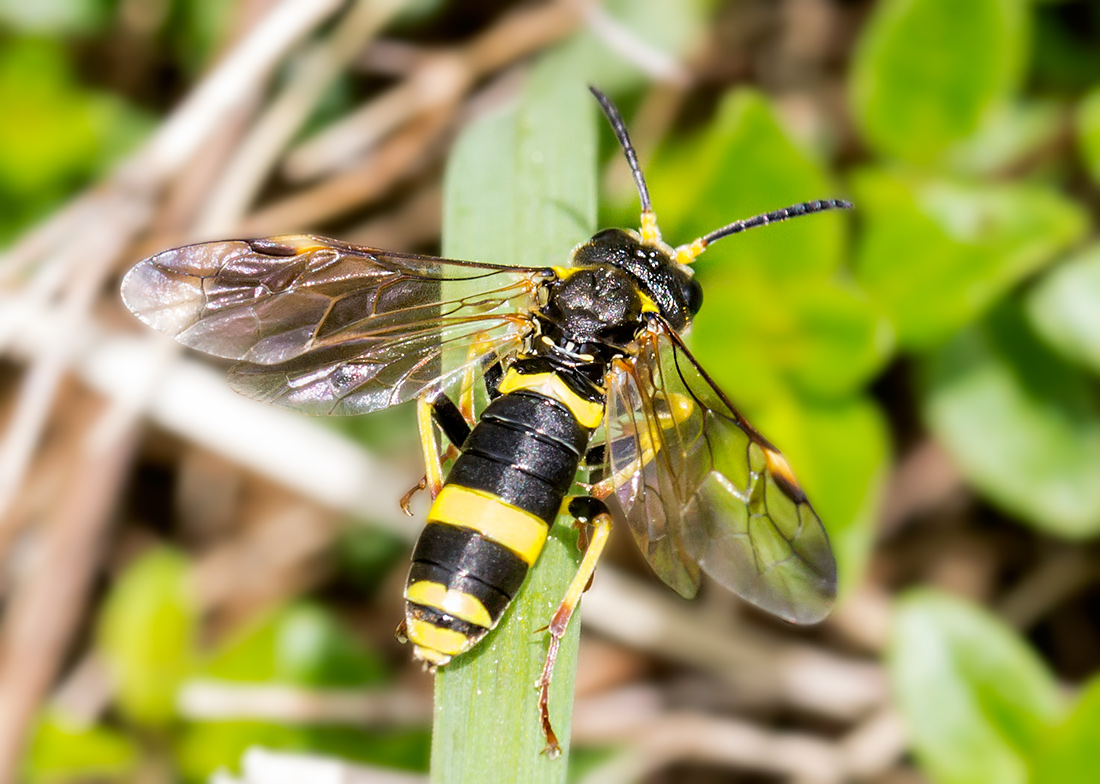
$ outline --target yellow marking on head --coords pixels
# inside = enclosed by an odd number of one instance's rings
[[[764,447],[763,450],[768,471],[773,475],[782,479],[795,488],[799,487],[798,483],[794,476],[791,468],[785,457],[780,453],[771,449]]]
[[[660,313],[660,309],[652,299],[647,295],[639,290],[639,294],[642,304],[642,312],[644,313],[649,312]]]
[[[529,374],[521,374],[513,368],[507,372],[499,387],[501,394],[525,389],[540,393],[561,403],[570,411],[581,425],[593,430],[602,423],[604,414],[604,403],[586,400],[573,391],[558,374],[552,372]]]
[[[686,265],[693,263],[696,258],[703,253],[707,246],[700,237],[687,245],[682,245],[676,248],[674,254],[674,261],[679,264]]]
[[[654,212],[650,211],[646,211],[641,214],[640,227],[640,231],[641,241],[645,244],[655,244],[661,242],[661,234],[657,222],[657,218]]]
[[[488,629],[492,628],[493,623],[487,610],[480,600],[470,594],[454,589],[450,589],[442,584],[431,581],[417,581],[406,587],[405,598],[410,602],[434,608],[456,618]]]
[[[444,486],[428,513],[428,521],[447,524],[474,531],[512,551],[530,566],[535,563],[546,540],[548,529],[547,523],[531,513],[507,503],[491,493],[452,484]]]
[[[476,641],[471,639],[457,631],[438,627],[424,620],[407,618],[406,632],[408,639],[417,646],[435,655],[435,659],[440,658],[439,654],[450,657],[464,652],[473,646]],[[420,651],[414,650],[414,655],[437,665],[447,661],[437,661],[422,655]]]
[[[553,266],[551,269],[559,280],[564,280],[570,277],[582,268],[578,267],[569,267]]]

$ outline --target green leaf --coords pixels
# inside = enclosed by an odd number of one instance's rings
[[[919,176],[867,168],[854,176],[853,185],[864,228],[855,254],[858,281],[886,309],[894,323],[901,346],[917,349],[931,348],[980,315],[1022,279],[1048,263],[1086,233],[1089,219],[1080,206],[1047,187],[1025,184],[984,186],[924,179]]]
[[[354,761],[374,766],[424,772],[428,772],[431,746],[431,734],[428,726],[413,728],[383,729],[368,732],[352,727],[317,727],[310,729],[307,735],[308,748],[312,753]]]
[[[736,272],[711,266],[699,269],[698,277],[704,289],[704,304],[692,328],[691,343],[698,359],[718,378],[723,379],[738,400],[760,405],[780,387],[793,389],[808,397],[838,399],[856,393],[881,370],[893,352],[893,327],[877,305],[855,285],[840,278],[809,276],[799,280],[775,281],[752,270]]]
[[[794,396],[778,394],[759,410],[746,412],[750,419],[785,455],[827,529],[837,562],[841,595],[862,581],[874,540],[875,526],[891,462],[891,447],[888,426],[882,413],[874,402],[864,398],[814,403]]]
[[[916,756],[927,774],[939,784],[1022,784],[1026,779],[1026,761],[1038,748],[1047,729],[1056,721],[1061,708],[1057,683],[1036,654],[998,620],[978,608],[938,592],[923,590],[908,593],[897,605],[887,662],[898,708],[908,726]]]
[[[48,782],[87,780],[114,782],[130,781],[136,773],[140,755],[137,745],[124,734],[106,727],[77,723],[49,710],[36,723],[23,764],[20,780],[32,784],[44,784]]]
[[[1100,373],[1100,245],[1092,245],[1045,276],[1029,294],[1026,300],[1027,312],[1032,324],[1041,337],[1064,356]]]
[[[40,35],[66,35],[79,34],[88,35],[99,31],[109,18],[108,7],[100,0],[36,0],[30,3],[19,0],[0,0],[0,25],[25,33]]]
[[[723,101],[715,118],[702,134],[685,139],[660,152],[646,175],[665,239],[673,245],[682,244],[733,221],[798,202],[839,196],[838,190],[818,161],[796,144],[780,124],[766,97],[749,90],[734,90]],[[746,273],[779,281],[799,280],[809,274],[828,273],[837,268],[846,251],[846,221],[836,214],[801,218],[783,224],[757,229],[723,240],[707,250],[697,264],[699,270],[712,270],[733,280]]]
[[[977,131],[984,121],[1016,88],[1025,65],[1029,27],[1026,0],[972,0],[962,3],[951,0],[888,0],[878,4],[859,41],[852,64],[850,94],[853,114],[867,142],[881,153],[923,165],[938,159],[951,144]]]
[[[105,168],[138,141],[150,129],[149,119],[113,96],[80,88],[65,49],[59,44],[42,40],[5,40],[0,47],[0,100],[10,121],[0,123],[0,201],[6,206],[0,216],[0,243]]]
[[[596,105],[576,74],[577,62],[560,54],[543,60],[532,74],[516,111],[483,120],[464,131],[449,162],[444,183],[444,253],[449,256],[525,264],[564,264],[574,244],[589,237],[595,228]],[[513,780],[528,782],[563,782],[566,775],[578,626],[574,620],[561,647],[550,695],[551,715],[563,748],[563,759],[551,760],[542,753],[545,743],[539,721],[535,684],[546,652],[545,628],[576,568],[575,537],[566,525],[556,525],[539,559],[500,625],[476,648],[437,672],[431,772],[433,782],[492,781],[506,771]]]
[[[682,0],[673,4],[662,0],[606,0],[596,12],[605,29],[599,33],[587,26],[561,48],[568,61],[568,73],[581,76],[587,84],[592,84],[609,94],[637,87],[652,80],[652,73],[645,73],[639,68],[638,60],[644,60],[650,67],[667,68],[678,64],[705,32],[710,14],[711,0]],[[615,36],[620,43],[627,38],[634,39],[626,46],[635,50],[630,56],[624,54],[621,46],[608,45],[607,27],[617,27],[621,33]],[[638,49],[643,49],[644,56],[638,57]]]
[[[1064,723],[1052,731],[1032,764],[1030,784],[1093,784],[1100,769],[1100,678],[1094,677],[1087,683],[1069,717]]]
[[[1064,133],[1065,107],[1051,101],[1026,103],[1003,103],[990,112],[986,120],[975,133],[955,144],[948,150],[946,159],[950,169],[954,172],[972,175],[993,175],[1026,162],[1029,156],[1034,155],[1044,147],[1057,145],[1059,134]]]
[[[217,771],[236,767],[245,751],[253,747],[291,751],[308,749],[309,729],[256,721],[219,721],[197,723],[183,728],[173,739],[173,755],[176,768],[179,774],[185,781],[194,783],[205,782]]]
[[[1007,512],[1048,533],[1069,537],[1086,537],[1100,532],[1100,413],[1093,387],[1083,375],[1055,355],[1030,332],[1019,307],[1009,304],[997,309],[985,323],[961,334],[928,358],[924,370],[922,408],[928,425],[975,487]]]
[[[1075,127],[1080,154],[1083,159],[1087,170],[1094,182],[1100,183],[1100,86],[1089,92],[1082,100],[1077,109],[1075,120]]]
[[[241,682],[275,682],[315,688],[368,686],[384,682],[387,669],[381,658],[364,648],[329,612],[318,606],[303,604],[296,604],[280,610],[236,635],[224,644],[203,668],[203,676]]]
[[[194,667],[198,612],[190,589],[188,563],[182,555],[167,549],[157,549],[149,552],[134,561],[116,581],[105,602],[97,626],[97,650],[117,686],[119,707],[134,722],[148,726],[159,726],[169,723],[175,715],[175,697],[178,687]]]

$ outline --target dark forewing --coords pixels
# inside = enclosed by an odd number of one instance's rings
[[[444,385],[467,364],[494,353],[503,357],[518,347],[527,320],[522,315],[536,306],[541,269],[493,266],[371,249],[308,235],[294,235],[260,240],[203,243],[167,251],[140,262],[125,278],[122,289],[126,305],[147,324],[198,350],[241,362],[231,372],[232,385],[244,394],[311,413],[363,413],[414,398],[423,391]]]
[[[658,576],[684,596],[693,596],[699,586],[700,569],[724,586],[762,608],[794,623],[811,623],[821,620],[833,606],[836,583],[835,565],[825,530],[780,453],[749,425],[697,364],[676,334],[668,327],[643,335],[639,354],[632,363],[618,362],[611,375],[606,426],[607,471],[613,478],[612,506],[618,508]]]

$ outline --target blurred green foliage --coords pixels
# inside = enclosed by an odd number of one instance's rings
[[[202,645],[197,633],[198,613],[192,602],[191,563],[183,553],[162,549],[149,551],[131,564],[115,582],[100,613],[95,653],[110,673],[117,692],[118,724],[84,725],[51,709],[42,715],[24,765],[24,780],[36,784],[95,774],[97,781],[124,781],[134,774],[144,750],[169,749],[179,773],[189,782],[203,782],[215,771],[239,760],[251,746],[325,753],[372,764],[415,770],[427,769],[429,738],[428,727],[368,730],[350,727],[299,725],[253,720],[187,720],[178,715],[178,699],[184,682],[197,679],[209,684],[247,684],[316,690],[379,688],[390,681],[389,669],[379,655],[367,649],[330,611],[317,604],[293,603],[276,609],[212,648]]]
[[[874,5],[850,63],[848,102],[860,149],[855,166],[838,172],[825,135],[808,140],[769,97],[741,87],[720,97],[706,126],[665,138],[646,172],[666,240],[678,244],[738,218],[808,199],[850,196],[858,208],[761,229],[716,244],[696,264],[707,297],[691,338],[697,357],[752,421],[786,452],[831,532],[845,592],[863,579],[892,458],[891,421],[873,385],[891,366],[911,369],[920,417],[975,491],[1009,518],[1052,538],[1094,539],[1100,531],[1100,436],[1100,254],[1091,213],[1100,179],[1100,51],[1053,22],[1053,9],[1087,2],[1038,3],[1027,0],[883,0]],[[175,706],[181,684],[193,677],[316,688],[376,687],[387,669],[332,613],[317,605],[289,604],[210,651],[199,644],[197,611],[188,598],[189,559],[179,552],[158,549],[137,560],[117,579],[97,621],[96,652],[117,681],[117,713],[90,727],[48,709],[39,719],[24,778],[35,784],[88,773],[106,781],[126,779],[152,745],[169,748],[188,781],[199,781],[252,745],[319,751],[423,771],[428,763],[427,729],[373,731],[182,719]],[[1022,637],[970,603],[921,590],[899,601],[887,663],[920,764],[935,782],[1092,782],[1100,765],[1100,680],[1070,699]],[[0,1],[0,98],[8,118],[0,127],[0,245],[101,174],[153,127],[149,110],[83,82],[69,40],[103,29],[116,5],[106,0]],[[225,34],[227,4],[174,0],[162,21],[164,43],[188,74],[198,73]],[[676,52],[687,46],[708,3],[612,3],[612,10],[659,50]],[[393,540],[360,532],[345,541],[340,562],[363,574],[403,553]],[[466,225],[469,255],[486,260],[561,263],[560,257],[527,258],[519,245],[487,258],[500,224],[484,222]],[[637,99],[638,75],[605,50],[600,84],[627,108]],[[635,199],[602,203],[602,225],[634,225],[638,208]],[[354,107],[354,90],[332,94],[332,114]],[[377,440],[380,420],[369,418],[353,426]],[[390,424],[397,433],[409,429],[410,412],[396,412]],[[522,186],[539,193],[548,183],[533,178]],[[622,166],[619,151],[604,143],[604,153]]]
[[[1040,749],[1046,733],[1057,721],[1062,702],[1057,683],[1039,657],[1008,628],[983,611],[958,599],[921,589],[911,593],[897,604],[889,665],[898,705],[910,724],[914,748],[926,771],[937,781],[946,784],[1009,784],[1026,781],[1027,761]]]
[[[1036,653],[1011,630],[987,612],[961,600],[928,590],[911,591],[897,605],[889,666],[898,705],[908,721],[916,754],[933,781],[945,784],[1084,784],[1095,781],[1100,759],[1100,677],[1091,678],[1077,698],[1067,698],[1055,678]]]
[[[0,39],[0,103],[5,109],[5,119],[0,128],[0,248],[20,232],[62,202],[73,191],[99,175],[150,131],[153,120],[143,111],[113,95],[79,85],[67,47],[54,41],[25,38]]]

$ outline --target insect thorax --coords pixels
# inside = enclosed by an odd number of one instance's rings
[[[634,284],[649,300],[650,308],[655,307],[668,324],[677,331],[683,331],[702,305],[702,290],[689,269],[673,260],[669,248],[661,243],[652,244],[643,242],[636,233],[618,229],[607,229],[596,233],[591,239],[574,250],[572,259],[574,267],[584,267],[590,265],[608,265],[627,274]]]

